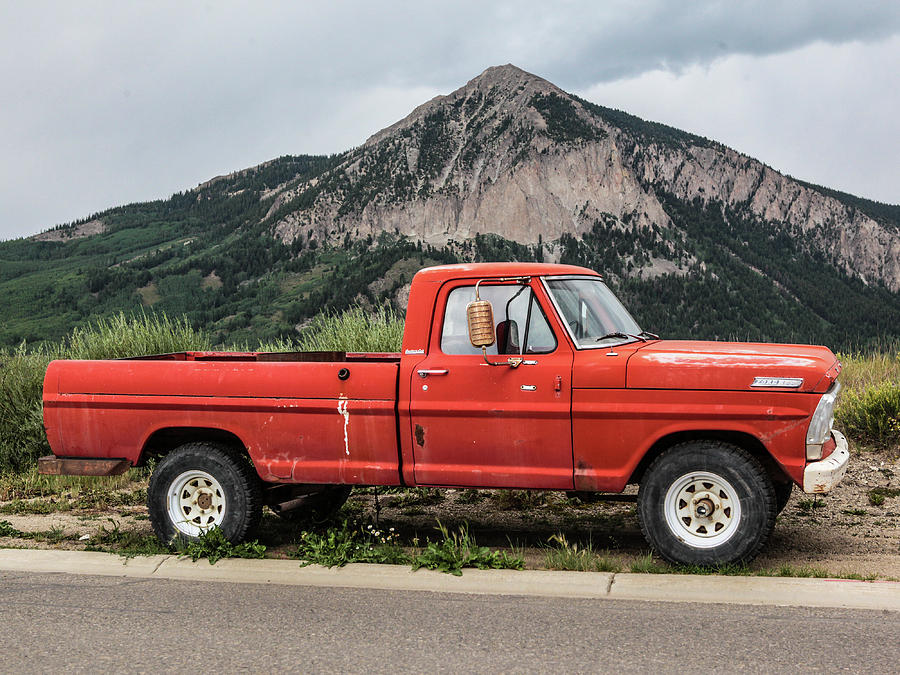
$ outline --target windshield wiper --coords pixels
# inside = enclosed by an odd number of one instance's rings
[[[648,331],[644,331],[642,330],[639,335],[644,336],[646,336],[651,339],[660,339],[659,335],[656,334]]]
[[[600,337],[596,338],[597,342],[607,339],[617,337],[627,339],[634,339],[646,342],[646,338],[640,336],[617,331],[608,333]]]

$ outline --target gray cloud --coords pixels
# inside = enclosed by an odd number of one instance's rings
[[[791,52],[812,44],[870,43],[900,32],[900,5],[892,2],[854,2],[734,3],[607,2],[379,3],[360,1],[327,3],[39,2],[6,5],[0,35],[0,74],[5,90],[0,120],[4,132],[0,147],[0,239],[34,232],[121,203],[164,196],[217,174],[251,165],[281,154],[338,152],[358,143],[432,96],[456,88],[488,66],[511,62],[574,91],[659,70],[681,73],[738,54],[754,58]]]

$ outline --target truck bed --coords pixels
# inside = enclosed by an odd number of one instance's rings
[[[261,478],[267,481],[341,484],[399,484],[396,403],[400,354],[323,352],[276,353],[182,352],[148,357],[101,361],[53,361],[47,371],[44,386],[45,422],[51,447],[58,457],[120,458],[138,465],[157,447],[177,442],[181,430],[211,429],[240,441],[247,448]]]

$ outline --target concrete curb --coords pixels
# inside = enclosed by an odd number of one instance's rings
[[[709,575],[664,575],[621,573],[596,573],[530,570],[524,571],[467,569],[461,577],[426,570],[412,571],[408,566],[353,564],[340,568],[327,568],[314,565],[301,568],[296,561],[267,559],[259,560],[225,559],[211,566],[205,559],[197,562],[178,556],[145,556],[128,559],[112,554],[90,552],[24,549],[1,549],[0,570],[39,573],[60,573],[192,581],[266,584],[483,594],[578,598],[846,608],[900,611],[900,582],[869,582],[827,579],[753,577],[732,577]]]

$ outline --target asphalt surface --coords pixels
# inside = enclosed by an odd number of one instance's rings
[[[0,571],[0,637],[4,672],[164,672],[179,671],[372,672],[664,672],[805,671],[896,672],[900,661],[900,612],[888,611],[489,595],[149,579]]]

